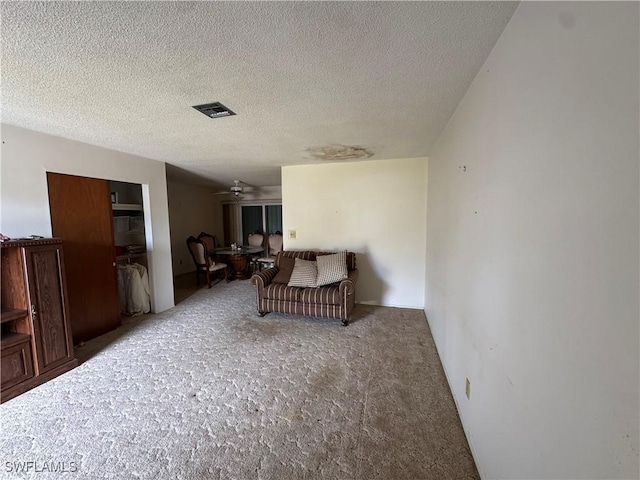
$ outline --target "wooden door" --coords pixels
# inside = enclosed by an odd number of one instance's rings
[[[106,180],[51,173],[47,173],[52,229],[53,235],[64,239],[65,257],[65,267],[69,301],[69,313],[74,343],[88,340],[114,329],[120,326],[119,305],[111,204],[109,182]]]
[[[24,247],[26,268],[29,287],[29,310],[33,327],[33,340],[37,357],[36,368],[39,375],[73,359],[74,354],[69,327],[67,300],[64,295],[64,263],[60,244],[29,247]]]

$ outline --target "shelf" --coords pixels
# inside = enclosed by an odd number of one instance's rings
[[[13,332],[7,332],[2,334],[2,336],[0,344],[3,349],[22,343],[29,342],[31,338],[30,335],[17,333]]]
[[[3,323],[11,321],[25,317],[29,314],[27,310],[16,309],[8,307],[1,307],[1,323]]]
[[[115,258],[119,259],[123,259],[137,257],[146,255],[147,252],[145,251],[141,252],[133,252],[120,255],[119,255]]]
[[[144,207],[140,204],[131,204],[115,203],[113,204],[112,205],[112,209],[115,210],[136,211],[142,211]]]
[[[118,262],[129,261],[136,258],[145,257],[146,255],[146,250],[145,252],[131,253],[116,256],[116,261]]]

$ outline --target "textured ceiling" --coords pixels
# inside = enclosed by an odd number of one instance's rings
[[[426,156],[518,5],[510,2],[223,2],[1,2],[2,79],[1,102],[3,122],[167,162],[169,175],[196,183],[208,178],[212,185],[230,184],[234,178],[256,185],[280,185],[280,166],[327,162],[326,152],[345,145],[347,154],[362,150],[370,160]],[[190,106],[219,100],[238,115],[211,120]]]

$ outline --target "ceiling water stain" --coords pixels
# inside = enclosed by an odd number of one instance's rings
[[[332,144],[327,146],[307,148],[307,152],[313,157],[319,160],[327,160],[331,161],[340,160],[352,160],[372,157],[375,153],[371,150],[361,146],[353,146],[337,144]]]

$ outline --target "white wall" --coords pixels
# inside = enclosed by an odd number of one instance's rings
[[[52,172],[142,184],[145,213],[150,283],[152,287],[152,302],[155,313],[173,307],[173,289],[165,167],[164,163],[12,126],[3,124],[1,132],[2,142],[0,212],[0,231],[11,237],[19,237],[33,234],[47,236],[52,235],[46,172]]]
[[[426,313],[478,465],[486,479],[638,478],[639,420],[639,108],[639,12],[637,3],[599,2],[522,2],[437,143],[429,162]],[[465,377],[471,381],[470,401],[464,395]]]
[[[427,158],[370,161],[282,167],[282,183],[284,248],[291,250],[318,249],[327,250],[346,249],[357,253],[357,262],[360,275],[356,292],[356,301],[360,303],[417,308],[423,308],[424,296],[426,218],[426,198]],[[294,241],[288,238],[288,230],[296,230],[297,237]]]
[[[201,232],[209,233],[217,236],[218,240],[222,242],[222,221],[215,218],[222,213],[218,211],[220,202],[211,189],[171,182],[167,182],[168,192],[169,214],[171,229],[171,242],[173,271],[174,275],[178,275],[195,271],[195,266],[186,244],[186,239],[190,236],[197,236]]]

